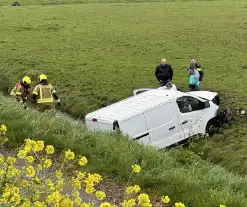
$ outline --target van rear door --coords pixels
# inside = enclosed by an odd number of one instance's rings
[[[88,129],[95,131],[112,131],[113,129],[113,123],[111,121],[97,117],[87,116],[85,118],[85,122]]]

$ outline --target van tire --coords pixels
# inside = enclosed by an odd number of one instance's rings
[[[216,124],[216,119],[212,119],[207,123],[206,128],[206,134],[207,134],[211,137],[216,133],[220,132],[219,131],[219,129]]]

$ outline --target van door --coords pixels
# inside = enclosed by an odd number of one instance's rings
[[[142,143],[143,144],[150,144],[150,138],[146,123],[145,119],[144,114],[140,114],[140,115],[135,116],[121,122],[119,124],[121,130],[124,134],[129,136],[133,138],[132,139]]]
[[[189,96],[183,96],[176,99],[178,100],[176,100],[179,110],[179,116],[180,124],[182,128],[184,133],[184,137],[187,138],[194,135],[205,132],[205,126],[207,123],[207,119],[204,118],[207,117],[207,114],[210,114],[210,105],[206,106],[205,106],[204,102],[203,102],[196,98]]]
[[[149,133],[151,145],[153,145],[157,147],[158,148],[163,148],[173,144],[181,140],[182,137],[181,128],[179,124],[177,115],[176,115],[174,106],[172,102],[168,102],[147,112],[145,112],[145,116]]]

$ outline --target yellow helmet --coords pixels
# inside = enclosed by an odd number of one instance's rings
[[[31,85],[31,78],[27,76],[25,76],[22,80],[22,82],[29,85],[30,83]]]
[[[47,80],[47,76],[45,74],[41,74],[38,78],[39,81],[43,80]]]

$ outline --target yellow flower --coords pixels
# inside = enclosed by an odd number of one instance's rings
[[[17,155],[18,158],[22,159],[26,157],[26,151],[24,150],[20,150]]]
[[[164,197],[163,195],[161,198],[161,200],[164,204],[168,204],[170,202],[170,198],[167,196]]]
[[[180,203],[175,203],[175,207],[185,207],[185,205],[183,203],[179,202]]]
[[[98,200],[104,200],[106,196],[106,194],[102,191],[96,191],[95,196],[96,196]]]
[[[52,163],[51,159],[46,159],[44,162],[44,167],[47,168],[51,167]]]
[[[81,183],[79,179],[77,178],[72,177],[72,186],[76,189],[81,189]]]
[[[134,187],[132,186],[128,186],[126,189],[126,193],[128,194],[132,194],[134,191]]]
[[[32,156],[26,156],[25,159],[29,164],[32,164],[34,161],[34,157]]]
[[[0,130],[4,135],[7,131],[7,126],[3,124],[2,124],[0,128]]]
[[[27,153],[34,149],[36,144],[37,143],[33,140],[29,139],[25,139],[25,144],[24,149]]]
[[[35,173],[35,171],[33,167],[32,166],[28,166],[26,169],[26,176],[29,177],[34,177]]]
[[[135,199],[131,199],[129,200],[124,200],[123,204],[122,202],[122,207],[132,207],[136,205],[136,203]]]
[[[62,207],[73,207],[74,206],[74,202],[68,197],[64,199],[63,199],[60,204],[59,206]]]
[[[46,201],[48,204],[55,203],[59,203],[61,200],[62,196],[60,192],[56,191],[54,192],[49,195],[48,196]]]
[[[10,202],[12,202],[16,204],[16,205],[20,204],[20,196],[21,195],[17,194],[14,193],[10,200]]]
[[[22,180],[21,183],[21,187],[24,188],[28,187],[29,185],[29,184],[27,180]]]
[[[139,173],[141,171],[141,167],[138,165],[132,165],[132,171],[135,173]]]
[[[12,192],[12,193],[17,194],[19,194],[20,191],[18,187],[13,187]]]
[[[9,157],[7,158],[7,162],[10,166],[11,165],[15,164],[16,160],[17,159],[13,157]]]
[[[85,177],[85,173],[79,172],[78,171],[77,175],[76,175],[79,180],[83,179]]]
[[[47,154],[53,154],[54,152],[54,147],[51,145],[47,145],[45,151],[46,149]]]
[[[2,176],[5,175],[6,172],[4,170],[0,169],[0,177]],[[1,178],[0,178],[1,179]]]
[[[35,203],[34,201],[34,207],[46,207],[47,205],[46,206],[45,202],[36,201]]]
[[[224,205],[220,205],[220,207],[227,207]]]
[[[90,207],[90,205],[86,203],[83,203],[79,206],[82,207]]]
[[[64,184],[64,180],[63,179],[59,179],[57,182],[56,189],[57,190],[61,192],[63,189]]]
[[[77,197],[74,199],[74,203],[77,203],[75,204],[80,205],[82,201],[83,200],[79,197]]]
[[[140,205],[144,207],[151,207],[151,205],[150,200],[148,195],[144,193],[140,194],[138,197],[139,205]]]
[[[86,165],[88,161],[86,157],[84,155],[83,158],[82,156],[78,162],[79,165],[82,166]]]
[[[18,177],[19,175],[19,170],[11,166],[9,166],[8,169],[6,176],[8,178]]]
[[[46,179],[46,184],[50,189],[51,190],[55,190],[54,183],[50,180],[52,179]]]
[[[0,164],[2,164],[6,161],[5,160],[4,156],[0,154]]]
[[[70,149],[66,151],[65,154],[65,158],[69,160],[73,160],[75,156],[74,151],[73,153]]]
[[[20,206],[21,207],[31,207],[31,205],[32,203],[28,200],[24,201]],[[35,205],[35,207],[36,207],[36,206]]]
[[[44,148],[44,141],[40,140],[38,140],[34,146],[33,150],[35,151],[33,152],[38,152],[43,150]]]
[[[135,193],[139,193],[141,189],[140,189],[139,185],[135,185],[134,184],[133,189]]]
[[[63,175],[64,174],[60,171],[62,170],[58,170],[57,172],[56,170],[56,175],[57,179],[61,179]]]
[[[94,185],[90,185],[88,184],[87,183],[85,192],[88,194],[92,194],[95,190],[93,186]]]
[[[103,202],[105,203],[101,203],[100,206],[101,207],[112,207],[112,205],[108,202]]]

